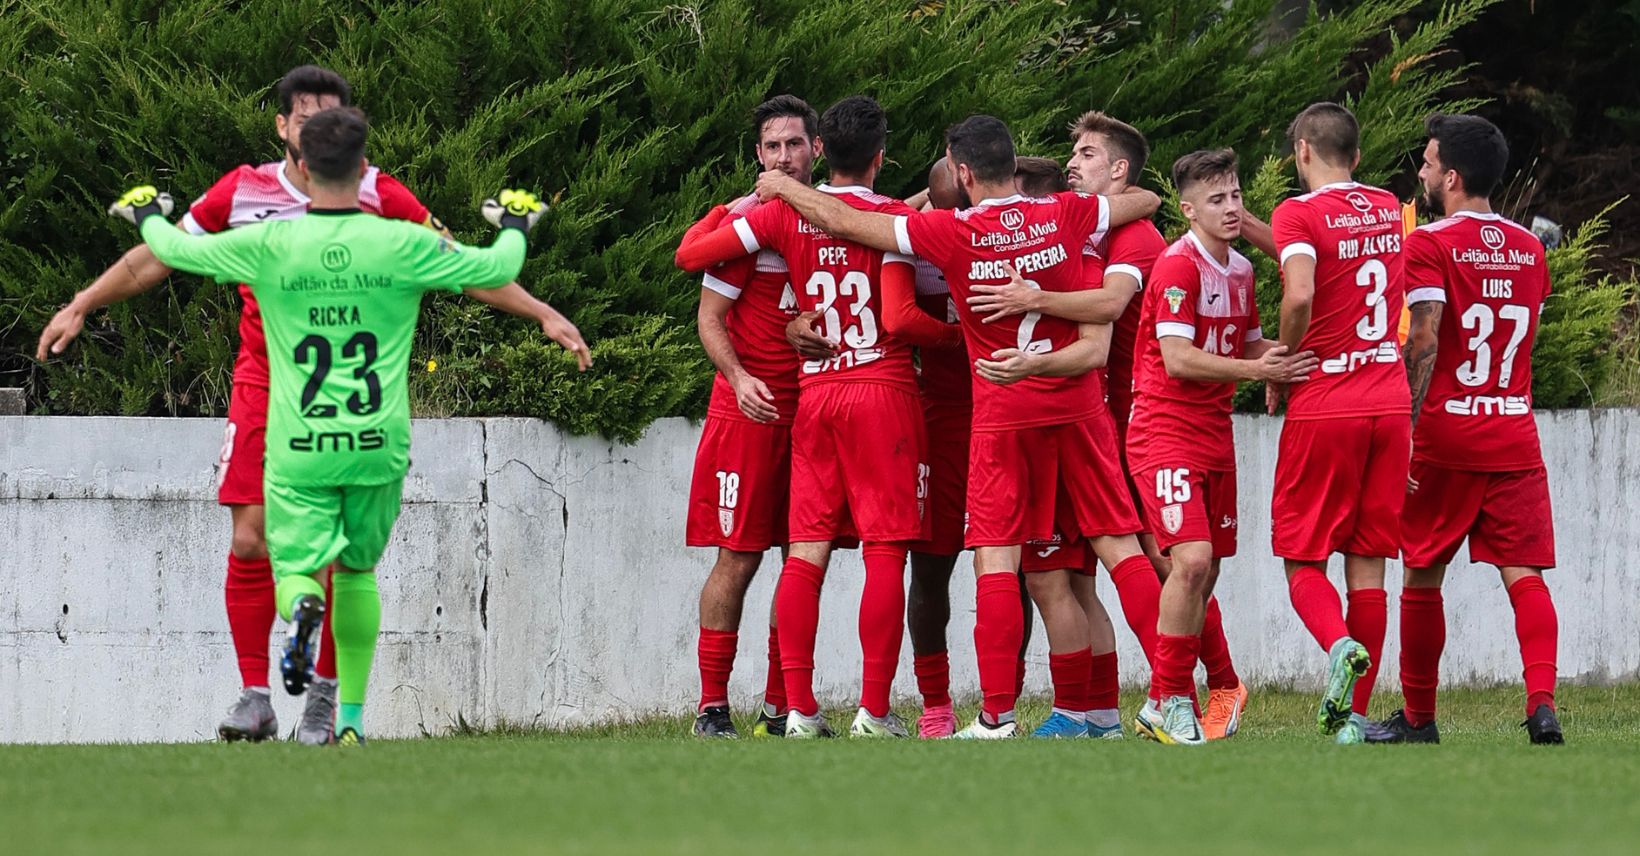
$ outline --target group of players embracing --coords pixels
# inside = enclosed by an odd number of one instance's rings
[[[1320,102],[1299,113],[1287,132],[1303,194],[1280,203],[1267,224],[1244,209],[1233,151],[1204,149],[1178,158],[1170,171],[1188,231],[1170,244],[1150,221],[1161,200],[1139,185],[1150,147],[1138,128],[1094,111],[1071,122],[1069,162],[1017,156],[1009,127],[982,114],[950,126],[926,190],[903,202],[875,192],[889,121],[871,97],[848,96],[819,115],[799,97],[780,95],[753,112],[761,174],[754,193],[714,208],[683,235],[675,263],[703,274],[699,335],[718,372],[692,478],[686,541],[719,550],[700,597],[698,736],[735,737],[727,693],[745,595],[766,549],[784,550],[769,628],[767,684],[753,734],[803,738],[832,735],[814,693],[814,657],[821,588],[833,548],[861,546],[865,572],[859,615],[863,670],[851,737],[909,737],[889,698],[908,623],[922,708],[918,736],[981,739],[1014,737],[1031,603],[1046,627],[1054,707],[1034,736],[1122,738],[1114,627],[1093,583],[1104,565],[1152,672],[1148,698],[1132,721],[1137,733],[1166,744],[1195,745],[1236,734],[1249,694],[1232,661],[1214,588],[1222,560],[1237,551],[1236,458],[1230,407],[1239,381],[1263,381],[1271,413],[1285,405],[1272,509],[1274,554],[1284,561],[1293,607],[1329,660],[1316,724],[1342,743],[1436,741],[1435,691],[1445,631],[1440,581],[1461,544],[1499,568],[1517,617],[1532,742],[1560,743],[1554,700],[1557,617],[1540,572],[1554,564],[1548,487],[1530,406],[1530,348],[1549,285],[1541,242],[1491,211],[1487,199],[1507,164],[1507,144],[1494,126],[1477,116],[1431,115],[1419,178],[1438,222],[1413,230],[1394,194],[1353,181],[1361,132],[1346,107]],[[951,700],[946,640],[950,575],[962,550],[973,549],[980,713],[960,729]],[[1381,722],[1366,717],[1387,625],[1386,558],[1404,557],[1401,678],[1406,706]],[[1254,266],[1232,246],[1241,238],[1280,262],[1283,284],[1279,335],[1266,337],[1256,308]],[[1348,608],[1324,572],[1332,553],[1342,553]],[[1196,663],[1207,672],[1207,703],[1197,702]],[[829,180],[810,186],[820,156]],[[1410,301],[1410,339],[1397,328]]]

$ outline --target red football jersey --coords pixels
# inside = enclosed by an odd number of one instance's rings
[[[1077,377],[1032,377],[1004,387],[981,379],[970,367],[975,359],[990,359],[995,351],[1013,348],[1036,354],[1064,348],[1080,338],[1079,324],[1033,311],[985,325],[966,303],[974,284],[1004,285],[1010,279],[1002,264],[1009,261],[1029,285],[1049,291],[1083,290],[1082,247],[1091,239],[1101,238],[1108,228],[1109,209],[1103,197],[1067,192],[1048,197],[988,199],[969,209],[931,211],[904,216],[895,223],[901,251],[932,261],[946,275],[967,346],[974,409],[973,431],[987,431],[1070,423],[1086,418],[1102,406],[1098,377],[1093,372]]]
[[[897,257],[885,260],[884,252],[835,238],[813,225],[783,201],[775,200],[732,222],[748,254],[767,248],[779,253],[786,261],[801,311],[820,311],[820,334],[843,345],[840,354],[825,360],[802,360],[800,370],[800,385],[838,380],[883,382],[916,391],[916,383],[910,348],[882,329],[881,270],[885,263],[911,264],[910,260]],[[816,189],[833,195],[859,210],[898,214],[912,212],[904,203],[862,187],[834,187],[823,184]]]
[[[1090,283],[1097,282],[1101,286],[1107,272],[1125,273],[1137,279],[1140,289],[1129,302],[1123,313],[1113,325],[1111,345],[1105,371],[1114,402],[1131,397],[1137,336],[1142,308],[1143,290],[1159,257],[1169,245],[1151,220],[1143,219],[1117,227],[1101,242],[1090,242],[1084,248],[1085,276]],[[1129,413],[1112,414],[1120,422],[1126,423]]]
[[[291,183],[284,172],[284,160],[252,166],[243,164],[223,176],[190,206],[178,225],[192,234],[207,234],[268,220],[290,219],[306,214],[310,198]],[[358,201],[362,210],[388,218],[423,223],[429,219],[428,209],[402,184],[371,165],[362,176]],[[269,385],[268,360],[259,309],[248,285],[237,285],[243,303],[239,326],[240,348],[234,365],[233,382],[265,387]]]
[[[1145,289],[1137,345],[1134,409],[1128,435],[1129,458],[1135,469],[1166,463],[1192,463],[1202,470],[1233,470],[1235,461],[1230,413],[1236,384],[1175,379],[1167,373],[1160,347],[1160,337],[1184,337],[1205,352],[1231,358],[1242,358],[1246,344],[1263,339],[1258,314],[1252,263],[1231,248],[1228,265],[1221,265],[1189,231],[1158,258]]]
[[[1299,254],[1315,259],[1314,292],[1310,323],[1299,349],[1313,351],[1322,362],[1306,381],[1289,387],[1287,419],[1399,414],[1410,413],[1410,398],[1396,331],[1404,303],[1402,206],[1390,192],[1351,182],[1331,184],[1281,203],[1272,214],[1272,230],[1282,263]]]
[[[1414,459],[1449,468],[1477,471],[1503,471],[1535,468],[1543,463],[1532,407],[1531,351],[1543,305],[1551,290],[1543,245],[1532,232],[1496,214],[1461,213],[1414,230],[1406,239],[1407,302],[1444,301],[1435,366],[1414,433]]]
[[[920,348],[918,355],[919,369],[918,378],[926,412],[948,410],[966,413],[972,409],[972,395],[969,364],[964,350],[956,348]],[[925,259],[916,258],[916,289],[918,306],[931,317],[951,323],[958,323],[957,310],[944,275],[937,266]]]
[[[734,352],[747,372],[765,383],[772,395],[779,415],[773,424],[791,424],[796,412],[799,356],[785,338],[785,327],[798,313],[797,301],[784,259],[776,252],[765,250],[715,267],[704,274],[703,286],[735,301],[725,320]],[[708,411],[715,416],[744,420],[731,385],[721,373],[716,374]],[[762,205],[754,194],[730,203],[727,220],[742,218]]]

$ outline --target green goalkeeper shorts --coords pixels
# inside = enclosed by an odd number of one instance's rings
[[[295,487],[265,481],[266,538],[275,578],[297,575],[313,576],[334,561],[355,571],[373,570],[384,551],[401,508],[402,478],[382,485],[322,487]]]

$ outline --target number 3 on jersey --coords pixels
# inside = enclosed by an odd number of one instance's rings
[[[853,350],[876,347],[879,333],[874,314],[868,305],[872,295],[871,282],[865,272],[853,271],[845,273],[840,281],[832,272],[821,270],[814,273],[805,284],[805,293],[818,299],[818,309],[821,313],[822,335],[829,340],[842,343]],[[853,299],[847,310],[853,321],[845,327],[837,303],[840,297]]]
[[[334,404],[316,404],[315,401],[334,364],[333,349],[329,340],[317,334],[310,334],[301,340],[294,349],[293,358],[295,364],[304,366],[312,363],[314,367],[303,389],[300,404],[302,415],[306,418],[329,418],[338,415]],[[347,406],[349,412],[360,417],[374,413],[381,408],[382,390],[380,380],[373,368],[378,353],[377,340],[373,333],[361,331],[349,338],[341,347],[343,360],[359,359],[360,363],[353,371],[353,377],[364,382],[365,388],[363,397],[356,391],[349,395]]]

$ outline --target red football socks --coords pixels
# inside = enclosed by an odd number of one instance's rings
[[[951,705],[952,701],[949,692],[949,657],[945,650],[936,653],[914,656],[913,664],[919,692],[922,696],[924,709]]]
[[[1159,633],[1155,660],[1152,676],[1152,696],[1160,700],[1175,696],[1195,697],[1194,668],[1199,657],[1201,640],[1200,635],[1182,636]]]
[[[1346,623],[1349,636],[1365,647],[1370,658],[1369,670],[1358,679],[1353,689],[1352,710],[1357,714],[1366,715],[1379,670],[1387,623],[1387,592],[1381,588],[1351,590],[1347,593],[1348,605]]]
[[[276,585],[268,558],[252,560],[241,559],[229,553],[224,598],[229,626],[243,685],[247,687],[269,687],[269,664],[270,636],[277,613],[274,590]]]
[[[1054,693],[1053,704],[1054,709],[1072,712],[1083,712],[1089,709],[1090,690],[1089,685],[1093,667],[1091,649],[1083,649],[1069,653],[1049,655],[1049,664]]]
[[[1120,561],[1109,573],[1116,590],[1125,620],[1137,638],[1147,660],[1154,667],[1160,599],[1162,584],[1148,558],[1141,553]]]
[[[716,630],[702,626],[699,630],[698,651],[698,660],[701,683],[701,695],[698,707],[699,712],[714,706],[726,706],[728,702],[728,685],[736,652],[738,636],[736,632]]]
[[[775,627],[770,627],[768,633],[768,670],[764,695],[765,704],[774,706],[776,715],[786,712],[787,707],[783,671],[781,666],[778,631]]]
[[[860,703],[872,716],[883,717],[890,712],[890,694],[898,663],[901,644],[904,635],[906,546],[902,545],[867,544],[862,548],[865,576],[859,612],[858,626],[863,658],[863,668]]]
[[[1422,726],[1435,719],[1440,657],[1444,648],[1446,633],[1442,592],[1440,588],[1422,588],[1408,587],[1402,589],[1400,621],[1400,678],[1404,699],[1404,715],[1412,726]]]
[[[992,573],[979,576],[977,580],[975,642],[984,712],[995,722],[1013,710],[1016,697],[1015,687],[1018,657],[1023,635],[1023,615],[1020,605],[1020,586],[1015,573]]]
[[[1232,661],[1227,640],[1224,633],[1222,614],[1216,597],[1209,597],[1205,608],[1203,628],[1201,634],[1200,659],[1207,672],[1206,682],[1209,689],[1234,689],[1240,682]]]
[[[1089,665],[1090,665],[1089,692],[1086,710],[1107,710],[1119,707],[1119,681],[1117,652],[1111,651],[1103,654],[1091,655]]]
[[[315,677],[327,680],[337,680],[337,663],[336,648],[332,631],[332,614],[334,610],[333,589],[332,582],[336,576],[333,570],[331,577],[326,581],[325,592],[327,607],[322,619],[320,635],[320,650],[318,659],[315,665]]]
[[[1526,709],[1529,716],[1539,705],[1546,704],[1553,708],[1557,669],[1558,618],[1548,589],[1542,577],[1528,576],[1518,580],[1507,589],[1515,614],[1516,631],[1523,665],[1523,677],[1527,694]]]
[[[1324,651],[1330,652],[1334,644],[1349,633],[1343,614],[1343,607],[1337,591],[1322,571],[1314,566],[1304,566],[1289,577],[1289,590],[1291,601],[1302,622]]]
[[[813,694],[814,651],[820,601],[820,593],[825,571],[810,562],[792,555],[786,559],[777,588],[776,603],[780,654],[788,707],[805,716],[814,716],[819,712],[819,706]]]

